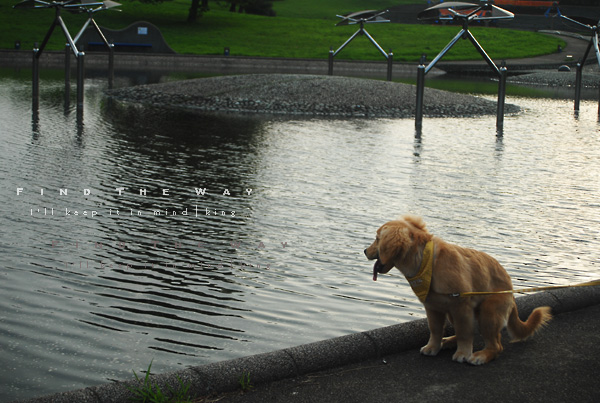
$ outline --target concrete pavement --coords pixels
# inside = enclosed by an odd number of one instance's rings
[[[506,334],[503,341],[504,351],[497,360],[480,367],[456,363],[451,360],[452,350],[443,351],[436,357],[421,356],[416,348],[353,364],[257,386],[252,391],[244,393],[238,392],[218,396],[218,402],[491,402],[600,402],[600,386],[597,381],[600,375],[600,305],[596,305],[558,314],[548,327],[526,342],[509,344]],[[483,347],[480,339],[476,348]]]

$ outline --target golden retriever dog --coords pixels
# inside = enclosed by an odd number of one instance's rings
[[[373,269],[373,280],[377,279],[377,274],[386,274],[395,266],[403,274],[425,307],[430,333],[429,342],[420,350],[423,355],[434,356],[443,348],[457,347],[452,360],[477,365],[484,364],[496,358],[503,349],[501,342],[501,330],[506,326],[513,342],[527,339],[552,318],[549,307],[536,307],[525,323],[519,319],[514,294],[496,294],[457,296],[464,292],[480,292],[513,290],[510,276],[497,260],[485,253],[448,243],[429,233],[422,218],[413,216],[405,216],[400,219],[386,223],[377,230],[376,239],[364,252],[368,260],[376,260]],[[473,353],[474,328],[476,319],[485,342],[485,348]],[[455,335],[443,338],[446,317],[455,328]]]

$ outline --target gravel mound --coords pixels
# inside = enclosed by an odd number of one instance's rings
[[[565,72],[542,70],[527,74],[507,78],[507,81],[512,83],[556,87],[561,87],[576,86],[576,69],[573,68],[570,72]],[[582,75],[582,86],[588,88],[598,88],[600,80],[600,73],[597,72],[598,66],[595,66],[595,69],[591,68],[584,68]]]
[[[205,111],[321,116],[374,118],[378,117],[409,118],[415,116],[416,96],[416,87],[412,85],[374,80],[332,76],[259,74],[253,75],[222,76],[131,87],[108,91],[110,97],[124,102],[146,105],[188,108]],[[494,115],[498,112],[496,102],[473,96],[426,88],[424,97],[423,114],[428,117],[456,117]],[[520,108],[514,105],[505,104],[505,114],[520,112]]]

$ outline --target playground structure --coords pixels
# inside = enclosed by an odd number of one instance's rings
[[[494,4],[498,6],[511,7],[516,7],[530,9],[535,9],[546,10],[544,14],[548,14],[554,9],[558,10],[559,1],[555,0],[494,0]]]
[[[55,10],[55,17],[40,46],[36,43],[33,50],[33,102],[36,110],[39,103],[39,60],[56,26],[60,27],[67,41],[65,52],[65,104],[68,105],[70,92],[70,64],[71,52],[75,55],[77,62],[77,109],[83,109],[84,85],[84,59],[83,44],[108,48],[109,68],[109,88],[112,88],[114,79],[114,44],[106,39],[106,31],[101,30],[94,20],[95,13],[120,6],[120,4],[110,0],[101,1],[89,0],[64,0],[60,1],[26,0],[14,5],[15,9],[35,9],[50,8]],[[460,39],[468,39],[477,50],[498,78],[498,104],[496,125],[500,131],[503,126],[507,70],[504,63],[497,65],[487,54],[469,30],[469,23],[482,21],[514,18],[514,14],[498,7],[489,0],[482,0],[478,4],[458,2],[444,2],[428,8],[418,14],[417,18],[421,20],[439,19],[440,15],[451,16],[453,21],[462,24],[462,29],[430,63],[425,66],[425,55],[421,59],[417,71],[415,122],[417,128],[422,127],[425,76]],[[338,16],[343,19],[335,26],[348,25],[360,25],[359,29],[335,51],[330,50],[329,59],[329,75],[333,75],[333,58],[359,35],[365,35],[370,41],[388,60],[388,81],[392,80],[392,52],[386,53],[364,27],[368,23],[385,23],[390,21],[383,17],[388,11],[366,10]],[[574,109],[578,114],[580,105],[583,67],[593,48],[600,67],[600,54],[598,32],[600,28],[600,22],[587,17],[569,17],[560,15],[566,20],[590,31],[590,40],[583,56],[577,64]],[[86,13],[89,17],[76,36],[72,37],[61,16],[62,11],[81,14]],[[137,23],[125,29],[134,29],[138,35],[142,32],[146,37],[152,26],[148,23]],[[124,47],[129,46],[155,46],[141,41],[130,41],[123,39],[119,44]],[[93,32],[101,39],[79,40],[85,37],[84,31]],[[598,112],[600,116],[600,99]]]
[[[34,109],[37,109],[39,102],[39,60],[55,28],[60,27],[67,41],[65,53],[65,102],[69,102],[70,76],[70,52],[74,54],[77,61],[77,107],[79,111],[83,109],[84,93],[84,59],[85,53],[77,48],[76,43],[80,36],[90,24],[96,29],[109,51],[109,87],[112,87],[114,75],[113,60],[113,45],[108,42],[93,18],[96,12],[120,6],[120,4],[109,0],[102,1],[88,0],[71,0],[57,1],[25,0],[15,5],[14,9],[42,9],[53,8],[55,12],[55,18],[40,46],[35,46],[33,50],[33,82],[32,86]],[[72,37],[60,14],[62,10],[73,13],[87,13],[89,17],[75,38]]]
[[[574,109],[577,114],[580,108],[580,104],[582,80],[582,72],[585,62],[588,57],[591,50],[593,48],[600,68],[600,54],[598,33],[600,29],[600,21],[595,21],[591,19],[583,17],[569,17],[562,15],[563,18],[589,30],[591,35],[589,43],[583,56],[578,62],[576,68],[576,75],[575,94]],[[600,114],[600,99],[598,113]]]
[[[487,1],[481,1],[480,4],[476,4],[459,2],[446,2],[430,7],[418,14],[417,18],[421,20],[427,20],[439,18],[439,11],[443,9],[449,13],[455,21],[462,23],[462,29],[434,59],[425,67],[425,57],[422,57],[417,70],[417,83],[415,125],[418,130],[422,127],[424,90],[425,76],[435,65],[461,38],[470,40],[473,45],[490,67],[497,75],[499,79],[498,100],[497,119],[496,126],[498,130],[502,130],[503,126],[504,110],[507,70],[505,66],[498,67],[487,54],[469,30],[469,23],[476,21],[482,21],[494,19],[510,19],[514,18],[514,14],[506,10],[500,8]]]
[[[328,74],[333,76],[333,65],[334,57],[353,40],[360,35],[365,35],[371,42],[387,60],[387,80],[392,81],[392,74],[393,54],[391,50],[388,54],[382,48],[368,32],[364,28],[364,24],[375,23],[386,23],[391,22],[381,16],[389,11],[387,10],[383,11],[365,10],[344,15],[336,15],[343,20],[339,22],[335,26],[352,25],[360,25],[359,29],[345,42],[334,52],[332,47],[329,52],[329,63]]]

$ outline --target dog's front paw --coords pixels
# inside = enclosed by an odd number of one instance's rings
[[[452,358],[454,362],[455,361],[461,363],[465,362],[469,362],[470,359],[472,354],[470,353],[463,352],[459,351],[456,351]]]
[[[420,353],[424,355],[431,356],[436,356],[441,349],[441,346],[437,346],[429,344],[427,344],[420,349]]]

